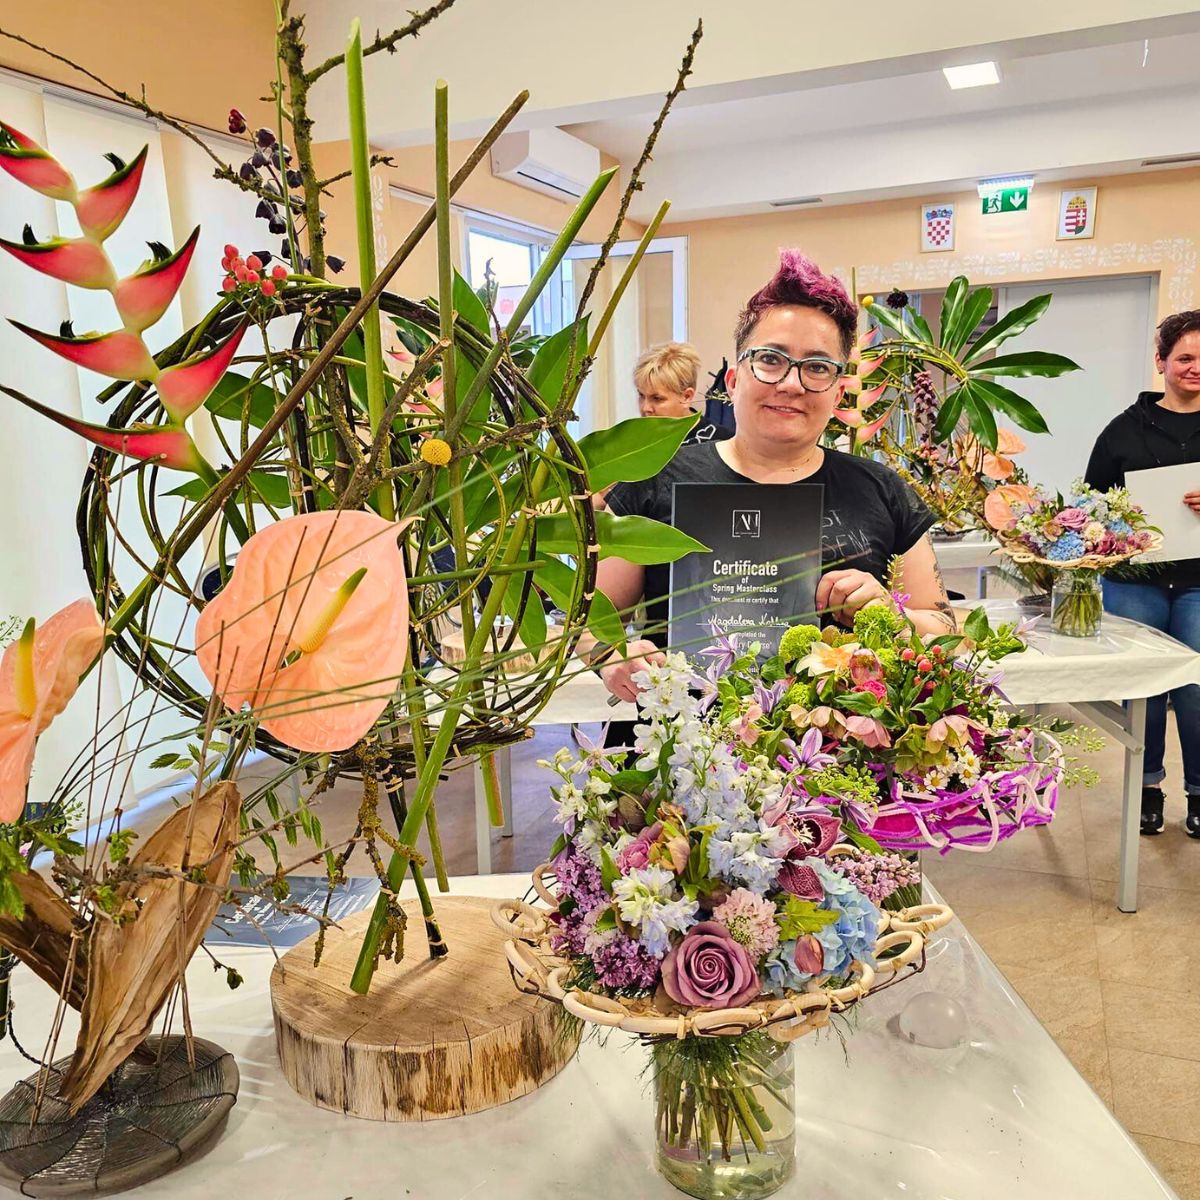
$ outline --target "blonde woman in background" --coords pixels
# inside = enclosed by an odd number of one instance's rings
[[[640,354],[633,371],[633,382],[636,389],[640,416],[680,418],[692,415],[696,410],[697,388],[701,359],[694,347],[685,343],[670,342],[652,347]],[[703,442],[725,440],[733,436],[733,431],[703,420],[689,434],[683,444],[691,445]],[[610,488],[593,496],[593,504],[598,510],[606,507],[605,497]]]

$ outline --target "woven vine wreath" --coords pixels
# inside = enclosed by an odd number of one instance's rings
[[[852,982],[840,988],[819,987],[781,997],[764,996],[744,1007],[721,1009],[686,1008],[671,1001],[660,989],[653,998],[614,997],[569,985],[570,962],[551,947],[558,897],[547,887],[546,875],[553,875],[553,866],[546,862],[533,871],[532,887],[549,908],[542,908],[517,900],[501,901],[491,908],[493,921],[508,938],[503,947],[517,989],[558,1004],[580,1020],[649,1038],[738,1036],[762,1028],[776,1041],[787,1043],[827,1025],[831,1016],[845,1011],[859,1001],[924,969],[928,935],[949,923],[954,913],[944,904],[919,905],[894,912],[883,910],[875,948],[876,966],[857,961],[851,965]],[[830,853],[846,852],[851,847],[837,846]]]

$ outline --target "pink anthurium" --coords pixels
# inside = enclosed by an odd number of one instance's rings
[[[73,177],[58,161],[33,140],[11,126],[0,121],[0,167],[26,186],[56,200],[75,201],[76,187]]]
[[[294,749],[324,753],[348,749],[369,731],[394,693],[408,653],[408,601],[404,562],[396,540],[402,527],[370,512],[345,510],[293,516],[263,528],[243,545],[228,583],[200,614],[196,630],[196,654],[201,669],[232,712],[248,705],[264,730]]]
[[[79,194],[75,202],[76,211],[82,230],[90,237],[103,241],[118,227],[128,212],[139,189],[148,153],[148,145],[127,165],[114,155],[108,156],[116,169],[108,178]]]
[[[114,281],[113,271],[107,256],[98,244],[86,239],[68,239],[56,238],[46,242],[15,242],[0,238],[0,246],[26,265],[47,275],[84,288],[103,289],[111,287]]]
[[[115,379],[128,380],[155,379],[159,370],[139,334],[121,330],[109,333],[91,333],[81,336],[52,335],[32,328],[10,318],[10,323],[44,346],[71,362]]]
[[[152,325],[163,315],[177,293],[191,261],[201,228],[196,227],[186,242],[173,254],[155,258],[115,285],[114,300],[127,330],[140,332]]]
[[[0,385],[0,390],[37,412],[98,446],[122,455],[145,461],[157,462],[166,467],[209,475],[211,469],[199,452],[186,430],[172,426],[125,429],[116,429],[83,421],[60,413],[7,386]]]
[[[162,371],[157,380],[157,387],[161,403],[174,422],[180,422],[202,405],[225,373],[247,328],[247,324],[243,322],[223,344],[213,351],[197,356]]]
[[[20,639],[9,645],[0,661],[0,822],[10,823],[20,818],[25,801],[37,738],[62,711],[78,687],[80,677],[103,647],[104,629],[92,600],[79,599],[58,612],[38,628],[30,619]]]

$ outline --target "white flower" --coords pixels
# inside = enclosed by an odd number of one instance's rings
[[[561,824],[565,825],[572,821],[579,821],[587,817],[589,810],[589,803],[583,792],[572,782],[568,781],[553,792],[556,805],[556,820]]]
[[[580,851],[587,855],[598,867],[602,862],[601,848],[606,845],[610,837],[611,831],[607,825],[592,821],[585,821],[573,836],[573,845]]]
[[[962,748],[956,756],[956,772],[961,781],[965,784],[970,785],[979,779],[981,771],[981,765],[978,756],[969,748]]]
[[[665,954],[670,945],[669,936],[671,932],[683,932],[694,923],[698,903],[676,895],[676,882],[673,873],[664,867],[651,866],[644,868],[634,868],[614,883],[613,890],[620,916],[626,922],[639,928],[642,942],[650,953],[659,956]]]

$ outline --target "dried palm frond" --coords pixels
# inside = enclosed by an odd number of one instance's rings
[[[77,936],[76,913],[39,873],[30,871],[26,873],[11,872],[9,879],[18,892],[24,905],[24,915],[19,918],[9,914],[0,914],[0,945],[8,950],[46,982],[74,1008],[80,1009],[83,1005],[85,972],[82,944],[77,948],[74,963],[71,959],[72,938]]]

